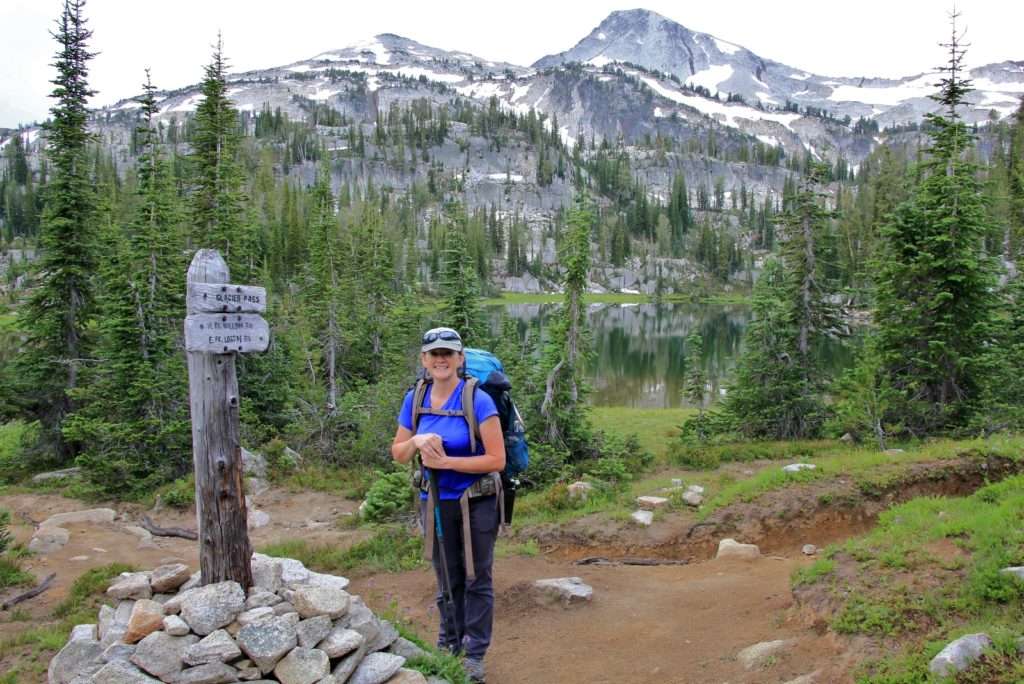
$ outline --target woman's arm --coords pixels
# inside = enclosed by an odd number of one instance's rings
[[[409,429],[399,424],[391,449],[393,460],[403,463],[409,463],[418,451],[421,455],[421,459],[426,453],[435,456],[444,456],[443,443],[441,437],[434,433],[413,434]]]
[[[502,470],[505,465],[505,455],[504,440],[498,416],[496,414],[489,417],[480,424],[480,432],[485,451],[484,455],[451,457],[444,454],[443,446],[439,451],[429,444],[426,449],[420,448],[421,461],[425,467],[433,469],[448,469],[466,473],[488,473]],[[395,444],[391,449],[395,454]]]

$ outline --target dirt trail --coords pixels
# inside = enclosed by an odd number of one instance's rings
[[[667,511],[650,529],[593,515],[558,529],[519,530],[539,540],[543,551],[538,557],[508,556],[496,560],[495,639],[486,661],[491,684],[654,682],[751,684],[849,682],[852,669],[871,652],[868,644],[839,638],[822,629],[822,617],[795,605],[789,581],[795,568],[812,562],[800,552],[804,544],[825,545],[861,533],[873,525],[879,511],[902,499],[927,494],[964,496],[989,477],[995,479],[1011,472],[1006,464],[953,459],[943,469],[932,464],[873,497],[861,498],[853,482],[825,481],[772,493],[755,502],[717,511],[698,527],[689,511]],[[16,607],[26,621],[0,617],[0,639],[50,621],[49,612],[66,597],[71,582],[87,569],[122,560],[147,570],[174,560],[198,569],[197,543],[173,537],[154,537],[156,548],[137,549],[138,538],[124,531],[145,511],[157,525],[196,528],[194,513],[171,510],[143,511],[136,506],[118,505],[119,520],[107,525],[70,525],[71,541],[54,555],[29,557],[23,564],[40,579],[55,571],[58,579],[49,591]],[[269,525],[249,532],[254,547],[292,538],[346,546],[368,534],[339,525],[360,503],[323,493],[271,489],[255,497],[256,508],[270,515]],[[433,573],[423,570],[369,577],[350,576],[352,592],[359,594],[379,613],[397,618],[429,643],[436,632]],[[10,530],[17,540],[27,543],[35,526],[54,513],[98,507],[50,494],[0,495],[0,506],[13,512]],[[595,589],[592,602],[572,607],[536,603],[524,588],[534,579],[577,576]],[[711,560],[718,540],[724,537],[761,545],[763,556],[754,561]],[[617,560],[628,556],[691,561],[684,565],[640,566],[616,564],[576,564],[578,559],[596,556]],[[743,650],[760,642],[785,642],[779,651],[748,663],[739,658]],[[25,682],[45,682],[45,672]],[[11,664],[0,662],[0,672]]]

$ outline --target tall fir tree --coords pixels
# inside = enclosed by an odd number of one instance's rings
[[[479,302],[480,286],[476,269],[466,241],[466,232],[468,219],[462,206],[456,208],[455,213],[444,234],[444,259],[441,280],[442,295],[445,303],[441,313],[441,320],[448,326],[458,330],[467,346],[483,346],[487,336],[486,320]]]
[[[219,251],[227,264],[234,282],[252,282],[257,277],[259,269],[258,241],[255,229],[244,220],[247,198],[242,189],[246,174],[236,159],[239,148],[238,114],[227,94],[226,62],[219,35],[211,61],[204,69],[204,78],[201,85],[202,98],[197,106],[193,122],[193,134],[190,139],[191,151],[189,158],[192,188],[191,199],[193,225],[192,248],[210,248]]]
[[[61,430],[66,418],[78,408],[72,395],[79,385],[79,371],[89,355],[88,323],[94,298],[93,276],[96,263],[96,230],[95,201],[88,150],[92,137],[88,130],[88,98],[95,93],[88,85],[88,62],[93,56],[87,44],[93,32],[85,27],[84,0],[65,0],[53,37],[59,46],[54,65],[57,71],[51,96],[56,102],[50,111],[53,118],[44,125],[50,174],[40,229],[41,257],[37,273],[39,281],[24,310],[25,331],[29,337],[24,350],[9,367],[15,389],[12,398],[26,416],[41,423],[43,459],[68,463],[77,454],[76,446],[64,439]]]
[[[342,347],[342,331],[345,314],[342,265],[344,261],[335,211],[335,199],[330,187],[330,169],[325,161],[319,170],[312,190],[309,221],[310,241],[310,256],[305,268],[305,283],[301,294],[309,319],[313,342],[309,352],[315,366],[314,385],[322,385],[327,411],[336,410],[339,387],[339,365]]]
[[[541,429],[531,432],[539,435],[543,441],[558,449],[568,452],[571,459],[579,460],[592,453],[594,445],[587,414],[586,396],[589,390],[586,380],[587,363],[593,354],[593,347],[583,299],[589,279],[591,254],[591,233],[595,219],[587,194],[575,197],[574,205],[568,212],[566,233],[561,247],[560,262],[565,269],[564,302],[558,311],[538,369],[541,380],[537,383],[542,389],[536,413]]]
[[[99,361],[89,375],[90,383],[79,393],[83,407],[66,421],[65,434],[83,446],[77,462],[86,467],[90,480],[102,491],[110,495],[149,491],[153,486],[188,472],[191,467],[191,438],[185,365],[180,333],[184,304],[186,262],[182,255],[180,237],[181,211],[168,166],[162,155],[153,117],[159,111],[148,72],[140,101],[144,124],[134,131],[140,151],[135,215],[123,228],[116,222],[107,223],[102,235],[103,250],[99,268],[98,316],[100,337],[96,355]]]
[[[996,276],[993,261],[984,254],[983,239],[992,230],[985,209],[985,195],[978,175],[979,167],[968,158],[975,139],[959,114],[972,83],[963,77],[962,48],[955,28],[957,15],[953,16],[948,60],[936,99],[941,108],[925,116],[930,143],[917,170],[921,179],[909,201],[898,206],[882,230],[885,248],[876,268],[877,280],[876,337],[882,371],[903,399],[887,422],[900,422],[916,434],[933,434],[966,426],[980,407],[977,403],[989,378],[992,360],[987,348],[993,333]]]

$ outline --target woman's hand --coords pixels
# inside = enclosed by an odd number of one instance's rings
[[[438,434],[432,433],[417,434],[413,436],[411,441],[420,454],[420,458],[424,467],[432,469],[446,469],[450,468],[449,459],[444,449],[442,438]]]

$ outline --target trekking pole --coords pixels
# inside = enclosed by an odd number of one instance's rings
[[[445,646],[454,645],[453,651],[458,648],[458,638],[455,627],[455,603],[451,585],[446,555],[440,505],[439,488],[437,480],[437,471],[433,469],[428,469],[428,478],[429,488],[434,507],[434,516],[438,550],[441,568],[442,616],[445,627]]]

